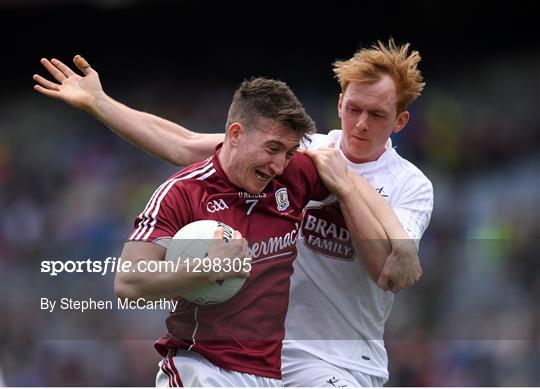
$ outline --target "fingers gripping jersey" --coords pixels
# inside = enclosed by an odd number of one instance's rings
[[[292,262],[297,253],[295,244],[299,233],[302,209],[310,199],[323,199],[329,194],[318,178],[315,167],[310,158],[297,152],[282,175],[274,178],[261,194],[254,195],[247,193],[230,182],[219,163],[219,147],[213,157],[188,167],[175,174],[155,191],[144,210],[137,218],[129,240],[155,242],[165,246],[174,234],[184,225],[197,220],[211,219],[223,222],[240,231],[249,244],[249,254],[252,258],[252,271],[239,293],[231,299],[223,303],[209,306],[200,306],[180,299],[176,310],[166,320],[167,334],[156,342],[156,349],[164,356],[170,348],[187,349],[197,351],[218,366],[230,370],[276,378],[281,378],[280,367],[281,343],[284,336],[284,321],[288,305],[290,277],[292,273]]]

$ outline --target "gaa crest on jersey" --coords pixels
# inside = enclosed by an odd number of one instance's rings
[[[275,192],[275,196],[276,200],[277,208],[278,211],[284,211],[288,208],[290,204],[289,202],[287,188],[281,188]]]
[[[229,208],[225,201],[224,200],[220,198],[220,199],[209,200],[206,206],[206,210],[211,213],[222,211]]]

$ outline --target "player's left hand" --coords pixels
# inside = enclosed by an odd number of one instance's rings
[[[337,195],[345,189],[346,184],[350,183],[348,176],[348,168],[345,160],[332,142],[328,147],[322,148],[316,150],[308,149],[302,151],[312,158],[318,171],[319,176],[328,190]]]
[[[57,59],[50,59],[42,58],[41,63],[49,73],[57,82],[51,81],[37,74],[33,75],[33,80],[38,83],[33,88],[38,92],[42,94],[65,102],[76,108],[82,109],[91,112],[94,107],[95,103],[104,93],[98,74],[81,55],[76,55],[73,60],[74,64],[83,75],[81,75],[62,62]]]

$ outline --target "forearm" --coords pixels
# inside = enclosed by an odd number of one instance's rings
[[[211,282],[208,272],[195,272],[191,271],[187,264],[180,262],[177,267],[177,262],[154,260],[140,259],[133,262],[134,266],[125,272],[117,273],[115,281],[115,290],[118,297],[132,299],[143,298],[149,300],[158,300],[162,298],[175,298],[180,296],[185,292],[189,291],[203,284]],[[161,269],[155,272],[145,271],[149,269]]]
[[[360,195],[363,199],[369,209],[377,220],[380,225],[384,230],[388,238],[392,241],[405,241],[411,244],[415,245],[414,241],[404,229],[391,207],[383,198],[374,191],[372,186],[363,178],[353,173],[349,173],[350,178],[356,187]]]
[[[116,133],[136,146],[153,155],[177,165],[187,165],[201,160],[211,155],[216,145],[224,140],[224,134],[201,134],[193,132],[175,123],[148,113],[133,109],[121,103],[102,93],[93,102],[87,111]]]
[[[418,252],[416,242],[403,228],[399,220],[390,206],[382,197],[373,190],[373,188],[366,180],[359,176],[351,174],[351,179],[367,206],[387,235],[391,246],[391,253],[388,257],[384,259],[384,266],[381,275],[380,286],[384,288],[389,287],[395,292],[404,287],[412,285],[418,280],[422,272],[418,256]],[[385,280],[390,280],[392,284],[387,284]]]
[[[344,218],[354,246],[364,266],[374,281],[377,282],[384,264],[385,260],[391,252],[391,245],[387,235],[383,227],[371,211],[357,187],[352,183],[347,183],[337,195]]]
[[[173,298],[178,297],[184,292],[211,281],[209,272],[193,272],[184,261],[177,262],[164,260],[166,251],[164,247],[154,243],[137,241],[129,241],[124,246],[121,256],[122,260],[131,265],[126,268],[122,267],[122,271],[116,273],[115,282],[115,291],[118,297],[132,299],[143,298],[153,300],[157,300],[161,298]]]
[[[399,281],[402,273],[409,278],[411,271],[418,263],[416,252],[409,250],[401,250],[404,241],[407,246],[410,239],[406,239],[406,235],[392,210],[364,179],[349,171],[344,160],[335,148],[330,147],[317,150],[306,150],[305,153],[313,158],[320,176],[327,188],[337,196],[354,246],[370,276],[379,284],[382,275],[385,282],[390,277]],[[393,260],[391,264],[398,263],[395,267],[386,266],[390,255],[399,260]]]

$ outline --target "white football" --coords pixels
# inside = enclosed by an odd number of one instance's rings
[[[186,225],[177,232],[170,242],[166,252],[165,260],[175,261],[189,259],[190,261],[189,271],[209,271],[208,267],[209,263],[205,261],[204,266],[202,260],[208,256],[209,249],[213,242],[214,231],[219,227],[224,227],[224,232],[223,236],[226,241],[233,239],[234,231],[231,227],[223,223],[212,220],[199,220]],[[183,294],[181,297],[191,302],[203,305],[216,304],[226,301],[236,295],[244,283],[246,279],[241,277],[235,277],[224,280],[219,280],[213,283],[206,284]],[[234,263],[236,269],[240,263]]]

